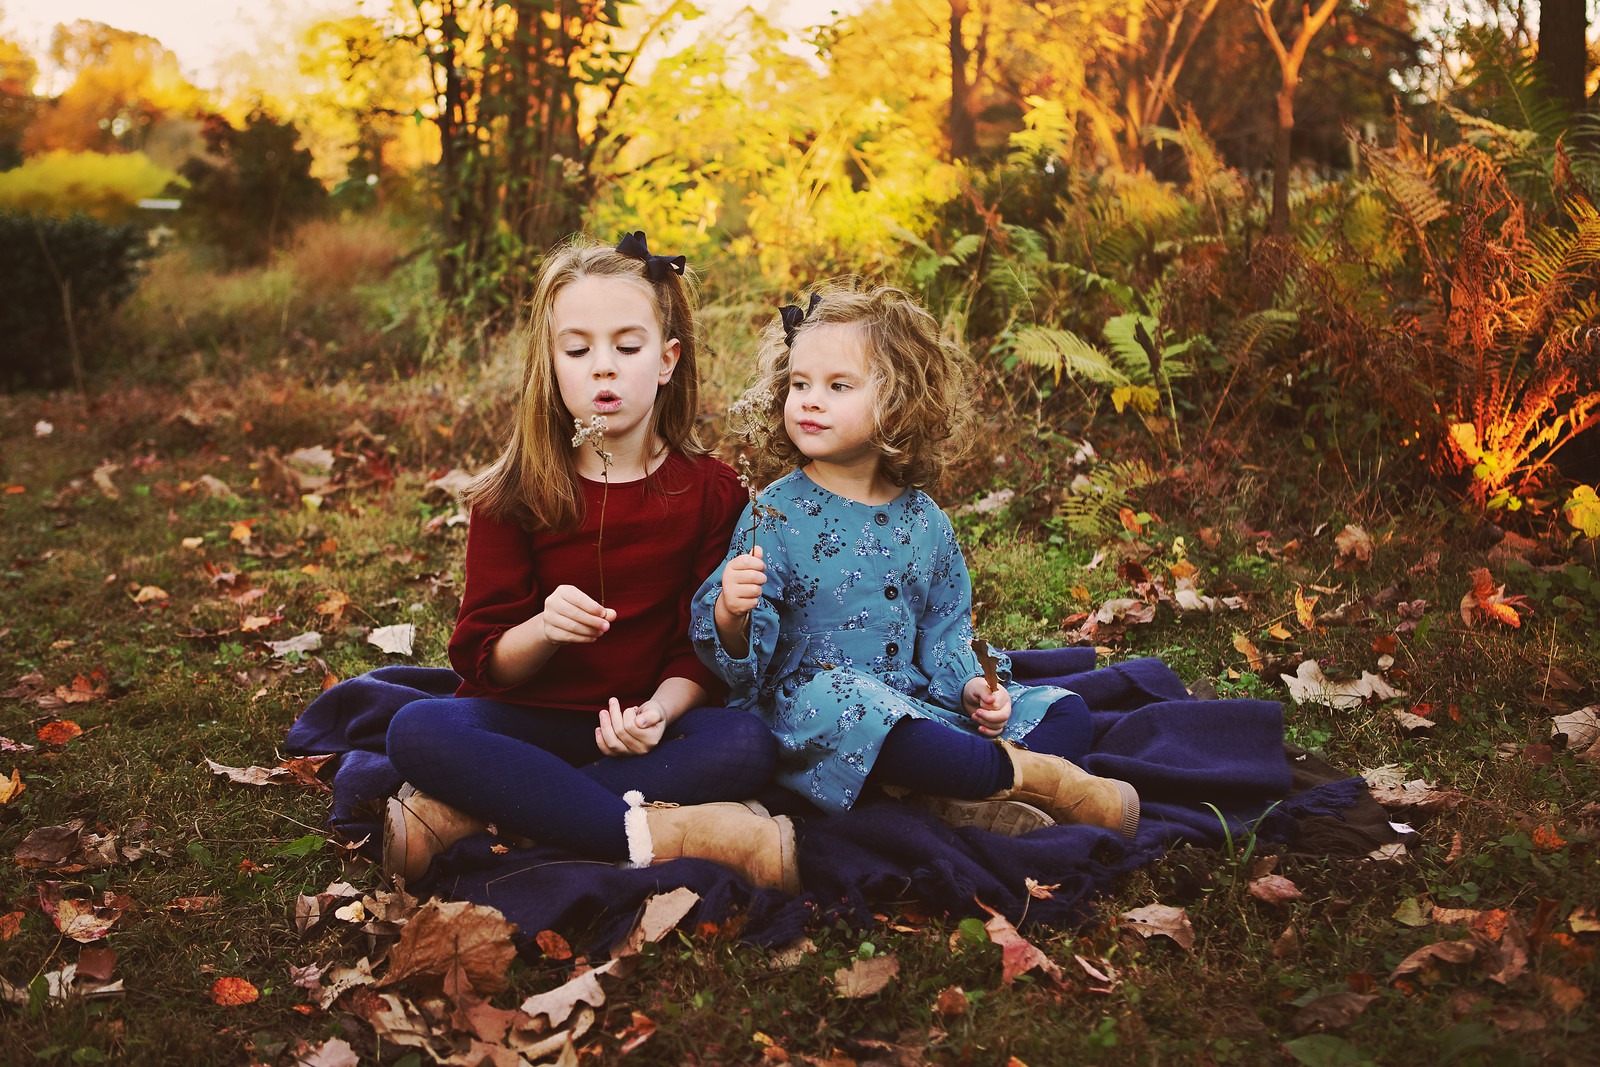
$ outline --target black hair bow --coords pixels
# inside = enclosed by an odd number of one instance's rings
[[[779,312],[785,336],[785,344],[791,347],[799,328],[818,307],[822,299],[819,293],[813,293],[810,299],[808,307],[803,311],[798,305],[785,305],[779,308]]]
[[[680,276],[685,272],[687,258],[681,255],[670,257],[651,254],[648,248],[646,237],[642,230],[624,235],[615,248],[618,253],[644,262],[647,277],[653,282],[665,281],[669,271]]]

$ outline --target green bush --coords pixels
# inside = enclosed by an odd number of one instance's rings
[[[208,116],[203,131],[208,156],[191,158],[179,169],[188,188],[173,191],[184,200],[176,224],[189,240],[216,248],[229,268],[265,264],[274,249],[281,247],[299,225],[322,214],[327,206],[327,192],[311,174],[312,154],[301,145],[298,127],[259,111],[251,112],[242,128],[236,128],[219,116]]]
[[[7,251],[0,258],[0,291],[7,295],[0,303],[0,333],[7,341],[0,349],[0,388],[57,387],[82,376],[94,360],[95,345],[85,343],[88,336],[133,291],[142,260],[150,253],[145,232],[136,226],[111,224],[79,215],[63,218],[0,211],[0,247]],[[75,365],[74,352],[83,363]]]

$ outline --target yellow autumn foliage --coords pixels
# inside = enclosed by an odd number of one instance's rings
[[[136,213],[138,200],[159,195],[178,174],[155,163],[142,153],[106,154],[95,152],[54,151],[28,159],[19,167],[0,173],[0,209],[63,216],[85,214],[110,222],[128,221]]]

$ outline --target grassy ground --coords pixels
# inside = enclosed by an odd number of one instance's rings
[[[1287,1063],[1595,1063],[1597,769],[1592,757],[1551,744],[1551,716],[1597,703],[1595,631],[1600,615],[1592,546],[1568,544],[1553,518],[1523,518],[1516,538],[1460,517],[1450,502],[1335,481],[1313,460],[1263,470],[1231,460],[1190,464],[1134,500],[1135,523],[1089,539],[1050,516],[1052,489],[999,479],[1023,492],[1009,507],[962,516],[986,638],[1009,648],[1070,642],[1088,614],[1149,578],[1171,592],[1189,571],[1200,595],[1243,598],[1243,609],[1188,613],[1162,602],[1149,623],[1106,622],[1092,638],[1113,658],[1156,654],[1220,694],[1287,698],[1278,674],[1313,656],[1331,678],[1380,670],[1405,697],[1349,709],[1291,706],[1290,738],[1354,772],[1387,765],[1461,795],[1438,810],[1400,813],[1419,830],[1399,860],[1280,860],[1302,897],[1276,905],[1251,895],[1260,856],[1184,849],[1128,879],[1098,905],[1099,924],[1080,931],[1023,930],[1065,973],[1059,983],[1036,971],[1003,984],[1000,947],[953,919],[888,907],[875,928],[813,930],[814,950],[782,964],[717,929],[672,932],[615,981],[582,1048],[585,1058],[612,1063],[649,1018],[655,1033],[626,1057],[636,1063]],[[234,785],[206,764],[273,767],[287,725],[324,684],[394,661],[440,665],[458,595],[464,528],[446,523],[455,505],[428,480],[488,456],[507,381],[463,378],[313,389],[247,375],[181,393],[130,387],[92,401],[21,396],[0,403],[0,771],[22,787],[0,785],[0,973],[15,1002],[1,1007],[0,1063],[291,1063],[338,1036],[369,1062],[427,1062],[373,1034],[342,1005],[310,1007],[290,968],[352,964],[381,946],[356,931],[301,938],[292,919],[297,899],[343,877],[370,893],[379,880],[320,832],[329,796],[308,785]],[[1466,626],[1458,608],[1478,566],[1526,601],[1516,629],[1490,620]],[[1127,933],[1118,917],[1152,903],[1187,909],[1194,946]],[[900,973],[882,992],[852,1000],[835,993],[835,969],[889,955]],[[120,996],[52,1000],[47,976],[69,964],[122,983]],[[569,978],[571,961],[517,961],[501,1007]],[[38,831],[77,822],[101,852],[37,859]],[[365,641],[370,628],[413,623],[413,654],[391,657]],[[74,909],[113,923],[105,937],[84,945],[60,932]],[[1391,977],[1412,952],[1446,940],[1464,957]],[[260,998],[238,1007],[215,1003],[218,978],[246,979]],[[1349,559],[1335,539],[1350,525],[1371,536],[1370,560]],[[266,643],[319,632],[320,649],[276,656]],[[313,445],[331,452],[329,469],[284,458]],[[1309,628],[1296,616],[1295,592],[1317,599]],[[1408,731],[1393,711],[1417,712],[1435,725]]]

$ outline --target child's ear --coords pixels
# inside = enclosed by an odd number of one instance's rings
[[[661,366],[658,375],[658,384],[665,386],[671,379],[681,354],[681,347],[678,338],[671,338],[666,340],[662,347]]]

